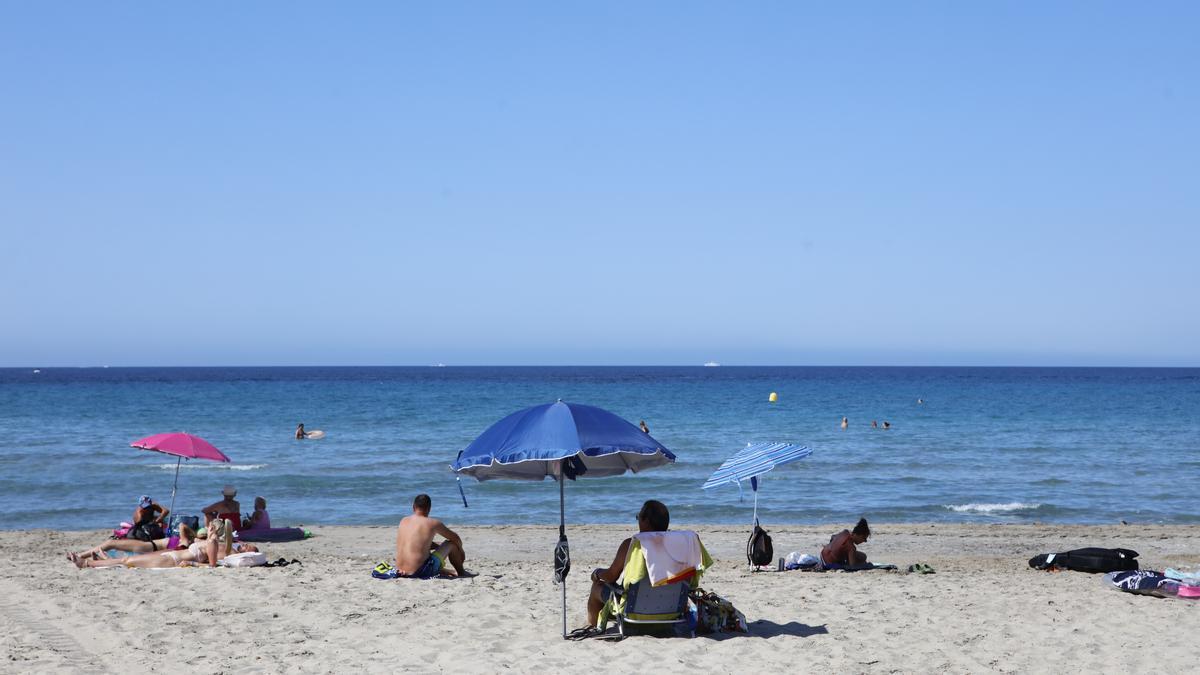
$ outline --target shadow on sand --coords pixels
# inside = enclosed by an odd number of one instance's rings
[[[815,635],[825,635],[829,632],[825,625],[811,626],[794,621],[782,625],[769,620],[756,620],[748,625],[749,629],[749,636],[767,639],[785,635],[800,637],[807,637]]]

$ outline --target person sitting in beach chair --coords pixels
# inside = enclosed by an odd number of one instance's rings
[[[643,625],[671,626],[686,623],[687,596],[690,590],[697,586],[702,573],[712,565],[712,560],[697,535],[690,531],[669,531],[669,511],[665,504],[656,500],[647,500],[636,515],[640,533],[623,541],[618,548],[612,564],[607,568],[597,568],[591,573],[592,586],[588,602],[588,625],[573,632],[571,638],[589,637],[603,632],[610,617],[617,620],[621,634],[627,634],[632,626]]]
[[[207,540],[203,542],[195,541],[185,549],[160,551],[123,558],[107,559],[86,559],[71,553],[67,558],[79,568],[121,567],[138,568],[165,568],[207,565],[211,568],[215,568],[218,562],[234,552],[257,552],[258,548],[251,544],[241,544],[234,548],[231,523],[227,520],[213,520],[209,527]]]
[[[464,569],[465,556],[461,538],[437,519],[430,518],[431,498],[425,494],[418,494],[412,503],[412,514],[402,519],[398,526],[396,538],[396,559],[395,576],[426,579],[438,576],[475,576]],[[435,544],[434,539],[438,534],[445,538],[441,543]],[[446,567],[447,561],[455,569],[453,574]]]
[[[108,558],[107,552],[112,551],[140,554],[160,551],[184,549],[197,540],[196,534],[189,526],[180,524],[179,528],[180,534],[148,541],[144,541],[132,539],[110,539],[96,546],[74,555],[80,558],[87,559],[104,559]]]
[[[867,556],[855,548],[868,540],[871,534],[866,518],[861,518],[852,530],[844,530],[832,536],[828,544],[821,550],[820,559],[823,567],[827,569],[836,569],[840,567],[857,567],[867,565]]]
[[[206,519],[206,527],[216,520],[229,520],[233,527],[233,531],[237,532],[241,527],[240,503],[234,498],[238,492],[233,485],[225,485],[222,490],[223,499],[207,506],[202,509]]]

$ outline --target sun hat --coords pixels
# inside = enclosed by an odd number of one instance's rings
[[[146,495],[142,495],[138,501],[138,506],[141,508],[146,508],[152,505],[152,500],[150,496]]]
[[[225,485],[222,490],[222,495],[229,497],[235,496],[238,493],[235,487],[231,485]]]

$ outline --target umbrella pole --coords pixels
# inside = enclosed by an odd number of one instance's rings
[[[174,504],[178,482],[178,478],[182,457],[178,457],[177,460],[177,466],[171,496],[171,500],[169,509],[169,513],[173,513],[174,509]]]
[[[560,471],[558,479],[560,490],[560,539],[565,538],[565,497],[564,495],[565,473],[560,466]],[[566,595],[566,579],[564,574],[561,585],[562,609],[562,631],[564,640],[567,636],[567,618]]]

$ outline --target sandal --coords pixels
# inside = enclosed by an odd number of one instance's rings
[[[568,633],[564,639],[576,641],[595,637],[603,633],[600,629],[594,626],[583,626],[585,627],[578,628]]]

